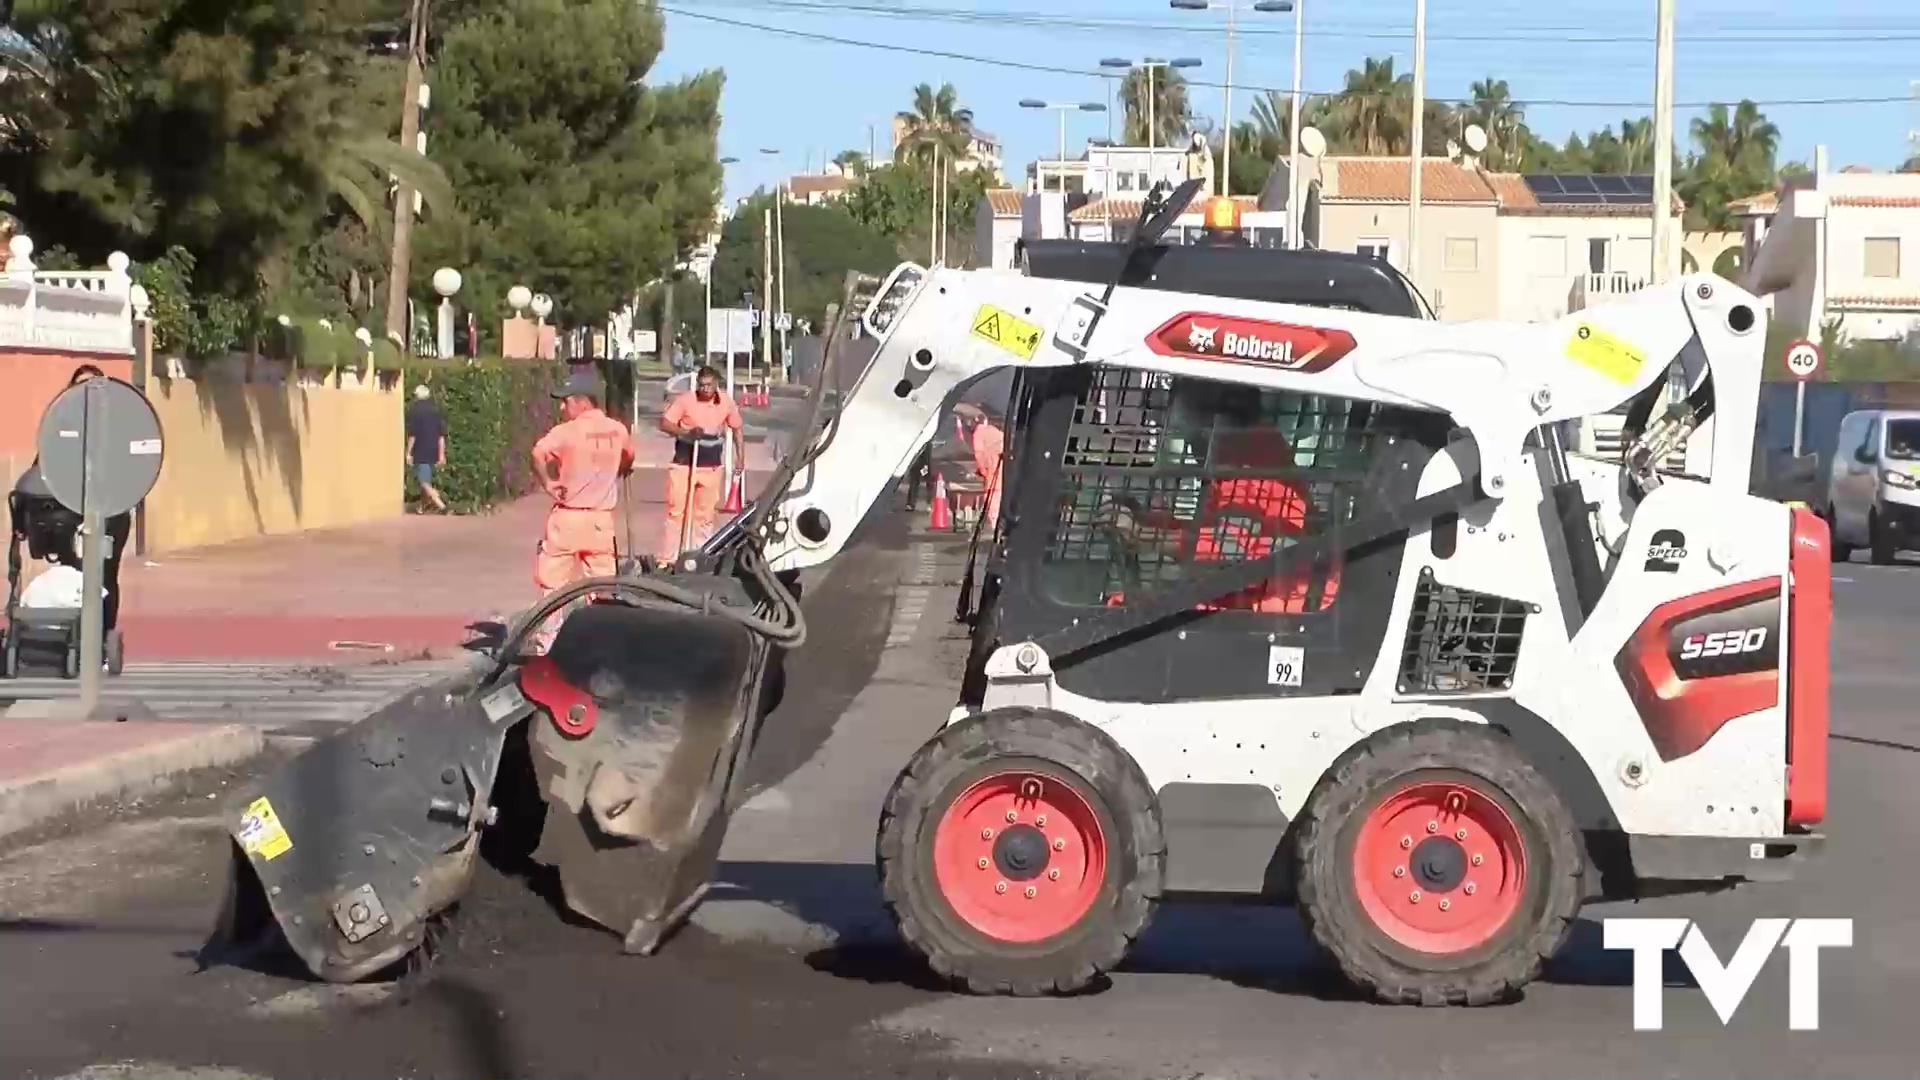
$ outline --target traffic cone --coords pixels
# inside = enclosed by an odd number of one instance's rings
[[[759,389],[757,403],[758,406],[764,408],[769,406],[770,402],[770,390],[766,384],[762,384]]]
[[[735,514],[743,511],[743,478],[737,474],[729,486],[727,495],[722,510],[729,514]]]
[[[938,475],[932,495],[930,510],[929,529],[936,531],[950,531],[952,527],[951,510],[948,491],[944,479],[944,475]]]

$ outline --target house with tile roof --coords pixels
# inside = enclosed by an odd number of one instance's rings
[[[1544,321],[1642,289],[1653,279],[1653,195],[1651,178],[1643,175],[1533,175],[1486,173],[1499,198],[1502,317],[1518,321]],[[1686,270],[1683,237],[1677,234],[1685,205],[1675,196],[1671,205],[1671,226],[1676,232],[1667,273],[1671,278]],[[1712,246],[1702,241],[1702,252]]]
[[[1872,172],[1856,168],[1828,171],[1825,147],[1819,147],[1812,174],[1782,188],[1769,199],[1757,197],[1741,209],[1759,238],[1743,284],[1752,292],[1773,297],[1776,320],[1793,333],[1818,340],[1822,326],[1837,321],[1844,339],[1895,341],[1920,331],[1920,174]]]

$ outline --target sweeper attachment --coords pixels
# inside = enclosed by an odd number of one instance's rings
[[[647,953],[703,894],[785,653],[803,637],[794,575],[832,560],[932,437],[948,407],[988,374],[1012,368],[999,520],[976,535],[961,612],[973,642],[951,714],[917,719],[936,732],[903,767],[878,814],[877,876],[903,941],[961,988],[1016,995],[1078,989],[1121,961],[1165,895],[1296,903],[1312,938],[1354,983],[1382,1000],[1435,1004],[1501,1001],[1536,975],[1588,899],[1707,889],[1786,875],[1818,846],[1825,805],[1830,537],[1815,516],[1748,493],[1766,326],[1755,298],[1713,276],[1694,276],[1547,324],[1438,323],[1390,265],[1346,254],[1161,245],[1198,185],[1149,200],[1125,244],[1028,244],[1021,272],[901,268],[835,315],[808,433],[755,500],[698,552],[555,595],[517,626],[494,660],[313,747],[234,806],[235,884],[224,925],[231,939],[275,928],[320,977],[358,979],[408,956],[462,891],[484,842],[519,846],[556,871],[564,903]],[[1619,414],[1625,449],[1606,461],[1566,451],[1568,424]],[[518,655],[527,628],[590,592],[542,659]]]

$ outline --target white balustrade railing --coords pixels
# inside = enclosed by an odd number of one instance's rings
[[[133,354],[135,347],[135,317],[145,315],[146,295],[129,277],[129,257],[117,251],[108,258],[108,269],[92,271],[40,271],[32,262],[33,242],[28,236],[16,235],[9,242],[6,269],[0,276],[0,346],[113,354]]]

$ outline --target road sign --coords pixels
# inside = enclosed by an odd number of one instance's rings
[[[111,378],[94,378],[66,388],[43,413],[37,444],[42,473],[50,493],[65,507],[77,513],[98,512],[104,519],[131,511],[143,500],[158,479],[163,458],[163,441],[157,415],[144,395],[127,383]]]
[[[657,351],[657,332],[653,330],[641,330],[634,333],[636,351],[645,354],[650,354]]]
[[[1802,381],[1808,380],[1819,371],[1823,358],[1819,346],[1815,343],[1801,338],[1789,344],[1785,356],[1785,362],[1789,372]]]
[[[775,329],[781,332],[787,332],[791,330],[793,321],[790,313],[783,312],[776,315],[774,321]]]
[[[707,322],[707,346],[706,351],[708,355],[720,354],[731,355],[738,352],[751,351],[753,322],[749,311],[742,309],[717,309],[710,309]]]

